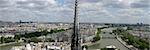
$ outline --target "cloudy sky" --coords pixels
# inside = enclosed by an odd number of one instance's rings
[[[150,24],[150,0],[79,0],[79,13],[80,21],[83,22],[89,22],[106,23],[134,23],[141,22]],[[21,20],[26,21],[33,21],[50,22],[73,22],[73,18],[74,0],[0,0],[0,20],[5,21],[17,21]]]

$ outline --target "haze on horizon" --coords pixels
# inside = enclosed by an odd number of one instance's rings
[[[150,5],[150,0],[79,0],[79,12],[80,22],[88,22],[105,23],[138,23],[140,22],[150,24]],[[20,21],[18,20],[27,21],[33,21],[50,22],[73,22],[73,18],[74,12],[73,14],[74,8],[74,0],[0,0],[0,20],[5,21]]]

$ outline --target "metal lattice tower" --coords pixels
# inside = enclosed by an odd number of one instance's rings
[[[71,39],[72,37],[71,46],[71,50],[82,50],[81,45],[81,36],[79,32],[79,22],[78,9],[78,0],[75,0],[75,5],[74,9],[75,7],[74,14],[74,24],[73,33]]]

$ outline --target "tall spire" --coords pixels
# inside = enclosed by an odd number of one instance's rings
[[[78,0],[75,0],[75,5],[74,9],[75,7],[74,12],[74,25],[72,37],[71,46],[71,50],[81,50],[82,49],[81,46],[81,40],[80,42],[81,38],[79,32],[79,22],[78,9]]]

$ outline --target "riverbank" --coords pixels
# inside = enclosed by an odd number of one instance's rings
[[[19,42],[14,42],[6,43],[0,44],[0,47],[3,46],[14,44],[19,43],[23,43],[21,41]]]
[[[14,44],[19,42],[12,42],[10,43],[6,43],[0,44],[0,47],[3,46]]]
[[[122,39],[117,36],[117,40],[127,48],[130,50],[139,50],[131,45],[127,45],[127,43],[122,40]]]
[[[26,44],[27,43],[19,42],[15,42],[17,43],[14,42],[12,43],[10,43],[6,45],[5,43],[5,45],[1,45],[0,48],[0,50],[10,50],[12,47],[17,46],[21,46]]]

